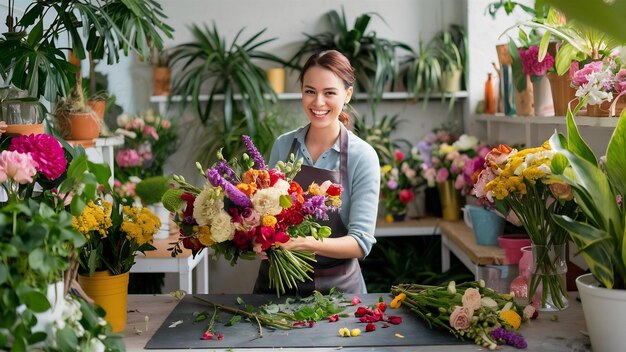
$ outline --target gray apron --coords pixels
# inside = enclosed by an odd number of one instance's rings
[[[313,281],[298,282],[298,287],[294,290],[286,289],[286,294],[304,296],[308,296],[315,290],[327,294],[333,287],[342,292],[349,293],[360,293],[365,292],[364,284],[362,279],[360,266],[357,258],[345,259],[337,259],[316,255],[317,262],[313,263],[314,273],[308,275],[313,277]],[[349,179],[347,174],[348,150],[348,138],[347,129],[341,124],[340,141],[340,170],[328,170],[302,165],[301,171],[296,175],[295,179],[304,189],[314,182],[320,184],[327,180],[338,184],[342,184],[343,188],[342,199],[349,196]],[[269,290],[269,264],[267,260],[262,260],[254,290],[254,293],[275,293],[275,289]],[[331,238],[340,237],[347,235],[347,229],[338,212],[329,212],[329,220],[319,223],[330,227],[332,231]],[[291,148],[290,153],[295,153],[300,143],[294,138]]]

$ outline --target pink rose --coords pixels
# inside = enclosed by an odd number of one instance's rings
[[[440,182],[445,182],[448,178],[449,174],[449,171],[445,168],[441,168],[437,171],[436,180],[437,182],[442,183]]]
[[[603,61],[595,61],[584,65],[583,68],[576,71],[571,78],[572,84],[576,87],[580,87],[588,83],[587,76],[593,73],[601,72],[603,68]]]
[[[481,305],[481,296],[479,290],[475,288],[467,288],[462,298],[462,300],[463,306],[473,311],[479,309]]]
[[[37,174],[36,163],[31,157],[30,153],[22,153],[15,151],[10,151],[4,150],[0,155],[0,183],[5,182],[8,178],[19,184],[25,184],[33,182],[33,177]]]
[[[486,168],[479,173],[478,179],[475,184],[473,191],[475,196],[479,198],[489,197],[488,193],[485,190],[486,185],[493,180],[496,176],[495,172],[490,168]]]
[[[401,150],[396,150],[394,156],[396,161],[402,161],[404,159],[405,155]]]
[[[473,314],[473,311],[466,307],[455,306],[455,309],[450,316],[450,326],[457,330],[465,330],[469,328],[471,322],[471,318]]]
[[[133,149],[128,149],[126,150],[122,150],[118,151],[116,155],[115,160],[119,167],[125,168],[126,167],[131,167],[140,166],[143,162],[137,151]]]
[[[160,140],[156,130],[153,126],[147,125],[146,124],[143,128],[143,133],[151,137],[156,141]]]
[[[624,92],[625,90],[626,92],[626,69],[620,69],[616,75],[615,78],[615,82],[614,87],[615,91],[619,94]]]

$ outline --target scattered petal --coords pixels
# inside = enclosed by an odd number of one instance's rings
[[[357,296],[353,296],[352,301],[352,305],[356,305],[360,303],[361,303],[361,301],[359,297]]]
[[[222,340],[224,337],[224,335],[220,333],[220,334],[217,335],[217,340]]]
[[[399,338],[403,338],[405,337],[401,334],[397,333],[393,335]]]
[[[330,322],[335,322],[339,320],[339,315],[337,314],[335,314],[331,316],[328,318],[329,323]]]
[[[338,330],[338,334],[343,337],[350,337],[350,331],[347,327],[343,327]]]
[[[168,327],[170,328],[174,328],[179,325],[183,323],[185,321],[181,320],[177,320],[179,321],[172,322]]]
[[[398,316],[389,316],[388,320],[387,321],[392,324],[397,325],[402,323],[402,317]]]
[[[361,334],[361,330],[357,328],[353,328],[350,332],[350,336],[355,337],[360,335]]]
[[[366,326],[365,331],[368,332],[374,331],[376,330],[376,326],[372,323],[368,323]]]

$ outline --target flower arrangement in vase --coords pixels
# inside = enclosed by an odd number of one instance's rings
[[[407,204],[414,200],[414,191],[426,182],[421,175],[420,165],[421,161],[419,154],[413,152],[406,154],[400,150],[396,150],[394,154],[394,158],[392,162],[381,167],[381,190],[380,195],[381,201],[386,211],[385,218],[386,222],[392,222],[401,216],[403,218],[407,211]]]
[[[527,231],[533,246],[534,269],[530,282],[529,296],[532,300],[541,285],[542,289],[540,309],[549,310],[562,310],[568,306],[567,293],[563,277],[566,271],[564,247],[568,238],[567,232],[555,222],[551,214],[557,214],[575,217],[578,208],[573,199],[571,188],[564,182],[559,180],[552,172],[551,165],[555,152],[546,141],[541,147],[518,150],[502,144],[493,150],[485,157],[485,168],[481,173],[474,189],[475,195],[480,198],[484,197],[493,202],[501,214],[507,214],[512,211]]]
[[[288,163],[279,162],[276,169],[268,169],[263,158],[248,136],[242,136],[248,151],[239,160],[235,159],[228,163],[219,152],[217,164],[205,171],[197,162],[198,170],[206,176],[208,182],[201,189],[189,184],[180,176],[173,176],[178,186],[166,192],[161,201],[169,211],[178,212],[178,223],[180,230],[179,242],[172,248],[172,256],[182,252],[181,245],[192,250],[193,255],[207,248],[212,248],[217,255],[222,255],[234,265],[239,258],[254,259],[258,253],[266,252],[269,262],[269,287],[276,290],[278,296],[286,292],[286,288],[295,289],[300,281],[311,280],[309,273],[314,272],[310,262],[315,261],[314,253],[302,250],[288,250],[280,246],[292,237],[309,236],[322,240],[331,235],[330,227],[318,224],[327,219],[330,212],[338,211],[341,203],[342,186],[328,181],[319,185],[314,183],[304,188],[293,180],[303,162],[292,157]]]

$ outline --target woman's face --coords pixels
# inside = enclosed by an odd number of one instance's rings
[[[303,75],[302,98],[302,105],[311,123],[312,127],[319,128],[327,127],[337,122],[340,113],[345,103],[349,101],[353,91],[352,87],[346,89],[342,80],[332,72],[324,68],[317,66],[313,66]]]

